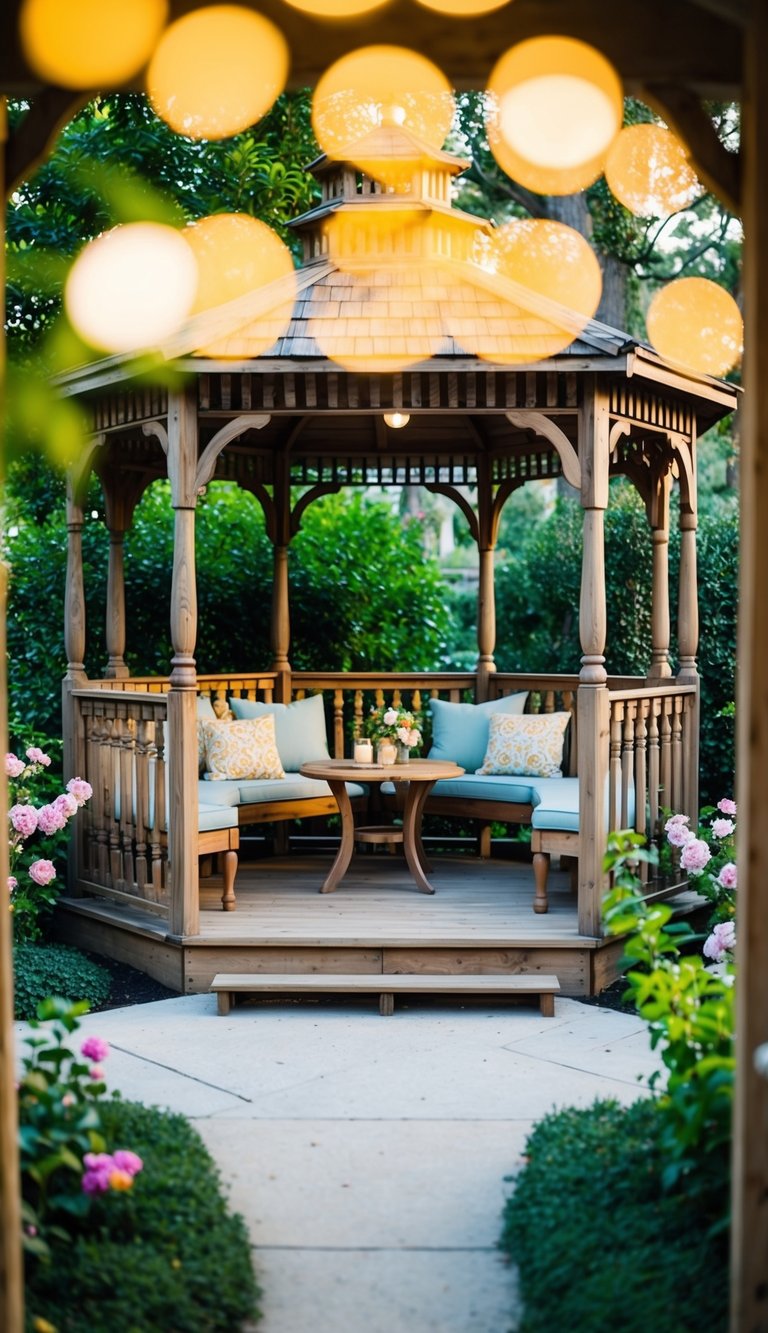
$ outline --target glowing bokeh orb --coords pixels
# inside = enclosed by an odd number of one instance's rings
[[[434,64],[413,50],[383,45],[359,49],[334,63],[319,80],[312,100],[312,126],[321,149],[333,159],[346,159],[357,144],[382,125],[395,124],[412,132],[432,148],[441,149],[452,123],[455,106],[450,86],[446,78]],[[402,173],[402,165],[392,165]]]
[[[117,227],[90,242],[76,259],[65,286],[65,307],[71,323],[86,342],[99,349],[119,353],[155,347],[177,330],[191,310],[197,289],[197,266],[192,252],[178,231],[156,223],[140,222]]]
[[[168,0],[65,0],[24,0],[19,17],[20,36],[25,57],[33,72],[45,82],[68,88],[81,89],[109,88],[123,83],[137,74],[148,61],[155,47],[168,15]]]
[[[245,130],[265,114],[285,87],[289,63],[288,47],[280,31],[265,17],[241,6],[221,4],[196,10],[175,21],[165,32],[150,63],[147,75],[148,92],[155,111],[178,133],[197,139],[223,139]]]
[[[656,124],[639,124],[623,128],[609,150],[605,166],[606,181],[615,197],[632,213],[642,218],[663,218],[689,207],[702,190],[682,143],[671,131]]]
[[[197,264],[199,281],[192,314],[214,309],[243,296],[273,287],[275,299],[261,312],[230,333],[219,334],[196,351],[207,356],[255,356],[270,347],[285,330],[292,316],[296,291],[295,269],[290,251],[270,227],[247,214],[218,214],[204,218],[188,227],[182,234],[191,248]]]
[[[717,377],[723,376],[737,364],[743,349],[743,320],[736,301],[724,288],[707,279],[693,277],[677,279],[662,288],[653,296],[646,318],[649,339],[657,352],[670,363],[685,370]]]
[[[511,0],[416,0],[420,5],[431,10],[453,17],[468,17],[491,12],[506,5]]]
[[[573,193],[593,183],[601,173],[608,148],[620,130],[623,117],[623,94],[621,82],[613,66],[594,48],[576,39],[544,36],[522,42],[508,50],[490,74],[486,122],[490,146],[501,168],[516,181],[537,193],[559,195]]]
[[[380,8],[389,3],[389,0],[285,0],[291,7],[317,18],[334,20],[357,16]]]
[[[469,269],[451,312],[449,329],[460,345],[481,358],[502,364],[525,364],[559,354],[580,334],[598,309],[602,288],[602,276],[598,260],[585,239],[573,229],[551,220],[523,219],[509,222],[494,232],[483,269],[476,269],[474,279]],[[474,303],[467,298],[467,286],[475,286]]]

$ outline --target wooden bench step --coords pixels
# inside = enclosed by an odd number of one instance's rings
[[[437,975],[411,974],[254,974],[216,974],[210,988],[218,996],[218,1013],[228,1014],[237,995],[278,994],[372,993],[380,996],[380,1013],[387,1016],[393,1012],[395,994],[519,995],[538,995],[542,1016],[554,1017],[554,998],[561,988],[555,975],[491,975],[481,974]]]

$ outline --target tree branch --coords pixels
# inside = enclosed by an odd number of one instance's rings
[[[687,146],[697,174],[708,190],[715,195],[732,214],[739,216],[741,211],[741,155],[725,150],[718,136],[710,117],[696,94],[687,88],[664,84],[646,84],[642,91],[643,98],[665,121]]]
[[[464,179],[472,181],[488,193],[499,195],[510,199],[518,204],[532,216],[538,218],[547,218],[548,211],[545,199],[524,187],[505,175],[494,177],[483,171],[476,157],[473,156],[471,166],[464,175]]]
[[[28,111],[14,132],[10,134],[5,147],[5,176],[7,192],[9,196],[25,178],[31,175],[37,165],[48,153],[52,143],[62,126],[70,120],[90,99],[91,95],[75,94],[70,90],[54,87],[45,87],[37,94]]]

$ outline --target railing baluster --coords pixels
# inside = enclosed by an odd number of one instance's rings
[[[684,759],[682,741],[682,701],[681,697],[675,697],[672,702],[671,723],[671,803],[673,812],[679,812],[683,810],[683,763]]]
[[[165,804],[165,724],[163,718],[158,718],[155,728],[155,743],[156,751],[155,762],[154,821],[151,838],[151,853],[152,869],[151,878],[154,902],[164,902],[168,890],[165,852],[167,844]]]
[[[624,704],[620,702],[611,703],[610,716],[609,790],[608,811],[608,827],[611,832],[619,827],[619,806],[621,782],[621,754],[622,726],[624,714]]]
[[[648,786],[649,790],[650,836],[652,842],[658,843],[660,835],[660,751],[659,722],[660,700],[655,698],[650,701],[649,714],[648,747]]]
[[[343,759],[345,750],[344,725],[344,690],[339,688],[334,691],[334,754],[337,759]]]
[[[662,708],[660,722],[660,765],[661,805],[669,808],[672,804],[671,775],[671,727],[669,711],[670,698],[666,697],[662,700]]]
[[[629,800],[633,776],[634,760],[634,720],[637,707],[636,701],[628,701],[625,706],[621,761],[621,829],[628,829],[630,825],[630,804]]]
[[[645,836],[647,835],[647,734],[646,722],[650,701],[641,698],[638,702],[635,718],[634,733],[634,747],[635,815],[634,826],[637,832]],[[648,863],[644,861],[639,863],[639,871],[642,882],[648,882]]]
[[[149,813],[149,758],[152,741],[152,722],[143,714],[137,725],[135,754],[136,760],[136,858],[135,867],[137,891],[140,896],[145,897],[148,879],[147,850],[147,830],[150,825]]]

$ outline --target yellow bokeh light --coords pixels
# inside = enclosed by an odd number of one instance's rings
[[[66,0],[24,0],[19,17],[20,35],[25,57],[30,67],[44,82],[75,89],[105,89],[123,83],[137,74],[148,62],[168,16],[168,0]]]
[[[160,224],[140,222],[116,227],[88,244],[75,261],[65,286],[65,305],[70,321],[83,339],[93,346],[106,351],[122,353],[155,347],[177,330],[191,310],[197,287],[197,265],[191,250],[177,230]]]
[[[702,190],[682,143],[670,130],[651,123],[624,127],[611,146],[605,164],[606,181],[615,197],[632,213],[642,218],[664,218],[688,207]]]
[[[259,290],[272,289],[276,299],[260,314],[232,332],[223,333],[216,320],[216,336],[197,349],[200,355],[223,357],[258,355],[269,348],[285,331],[293,313],[296,291],[295,269],[290,251],[269,226],[247,214],[220,214],[206,217],[188,227],[182,234],[190,246],[197,263],[199,279],[193,314],[217,308]]]
[[[285,87],[289,62],[288,46],[279,30],[266,18],[241,6],[222,4],[199,9],[179,19],[166,30],[150,63],[147,76],[148,92],[155,110],[176,132],[195,139],[221,139],[240,133],[262,117]]]
[[[424,211],[401,206],[388,208],[376,202],[383,198],[379,196],[372,196],[371,206],[357,205],[347,211],[341,210],[329,218],[324,228],[329,260],[343,271],[364,269],[398,260],[408,263],[422,259],[426,249],[425,234],[430,222]]]
[[[523,364],[558,355],[579,335],[598,309],[602,288],[602,276],[599,264],[587,241],[575,230],[551,220],[525,219],[508,222],[493,235],[483,269],[465,270],[465,279],[454,295],[449,318],[450,331],[462,347],[484,359],[502,364]]]
[[[382,125],[398,125],[415,135],[431,148],[440,149],[451,127],[455,106],[449,82],[433,63],[414,51],[394,46],[374,46],[358,50],[334,63],[320,79],[313,95],[312,114],[313,130],[322,149],[331,158],[353,161],[365,169],[365,164],[354,157],[354,149]],[[402,173],[402,164],[392,163],[392,168]],[[386,173],[387,163],[380,167]]]
[[[595,48],[573,38],[543,37],[522,42],[508,50],[491,73],[486,121],[490,147],[503,170],[525,187],[542,194],[562,195],[576,192],[593,183],[602,172],[606,153],[621,127],[623,116],[623,93],[620,79],[614,68]]]
[[[318,18],[334,20],[357,16],[380,8],[389,3],[389,0],[285,0],[291,7]]]
[[[491,12],[502,7],[510,2],[510,0],[416,0],[419,4],[428,9],[454,17],[468,17]]]
[[[685,370],[717,377],[723,376],[737,364],[743,348],[743,320],[736,301],[724,288],[707,279],[692,277],[675,280],[659,290],[652,299],[646,318],[649,339],[657,352],[670,363]]]

